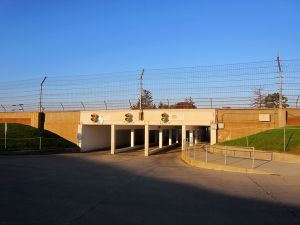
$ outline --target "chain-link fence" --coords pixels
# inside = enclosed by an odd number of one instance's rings
[[[218,65],[155,69],[149,69],[145,68],[142,79],[142,89],[149,91],[147,97],[143,103],[148,108],[219,108],[225,107],[240,108],[258,107],[256,108],[271,107],[269,102],[261,102],[266,95],[280,92],[280,76],[278,70],[278,62],[274,60],[264,61]],[[140,95],[141,70],[137,70],[111,73],[104,73],[81,75],[56,75],[46,74],[47,78],[43,84],[43,91],[40,90],[41,82],[44,78],[6,82],[0,82],[0,110],[5,111],[39,111],[40,93],[42,102],[42,110],[47,111],[112,109],[125,109],[137,107]],[[283,94],[287,99],[287,106],[297,108],[300,94],[300,60],[281,60]]]

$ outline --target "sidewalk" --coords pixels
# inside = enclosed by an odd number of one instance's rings
[[[253,163],[253,160],[249,158],[241,158],[229,156],[225,157],[224,155],[220,154],[212,153],[208,152],[206,156],[206,152],[197,150],[197,151],[190,151],[187,155],[193,160],[200,161],[205,163],[206,162],[210,164],[215,164],[219,166],[232,167],[248,169],[252,169],[268,173],[272,174],[285,175],[299,175],[300,168],[300,164],[296,163],[290,163],[274,161],[269,161],[265,160],[255,159]],[[254,167],[252,168],[252,162]],[[207,156],[207,161],[205,160]]]

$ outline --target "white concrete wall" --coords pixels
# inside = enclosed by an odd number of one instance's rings
[[[82,125],[81,134],[81,143],[80,148],[81,146],[82,151],[87,151],[105,148],[109,148],[111,143],[110,144],[111,139],[110,126],[104,126],[86,125]]]
[[[80,125],[78,131],[81,135],[81,140],[78,145],[81,147],[82,151],[88,151],[106,148],[110,148],[111,144],[111,127],[107,125]],[[121,146],[130,145],[130,130],[118,130],[118,128],[116,125],[116,147]]]
[[[180,126],[184,124],[187,125],[195,125],[210,126],[211,123],[215,123],[215,109],[166,109],[144,110],[144,120],[139,122],[139,110],[129,110],[109,110],[87,111],[81,111],[80,120],[80,124],[98,124],[109,125],[113,124],[118,125],[146,125],[144,124],[153,125],[178,125]],[[161,114],[166,112],[169,116],[169,121],[164,124],[161,120]],[[95,123],[91,121],[91,113],[96,113],[99,117],[99,122]],[[130,113],[133,115],[131,124],[125,121],[125,113]]]

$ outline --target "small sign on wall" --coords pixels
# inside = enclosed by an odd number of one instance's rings
[[[259,114],[259,121],[262,122],[270,122],[271,120],[271,115],[269,114]]]

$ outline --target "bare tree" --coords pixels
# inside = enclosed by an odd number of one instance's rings
[[[254,108],[263,108],[265,105],[265,101],[264,101],[266,96],[267,95],[263,94],[263,88],[261,87],[257,88],[255,88],[253,92],[254,95],[251,100],[251,107]]]

